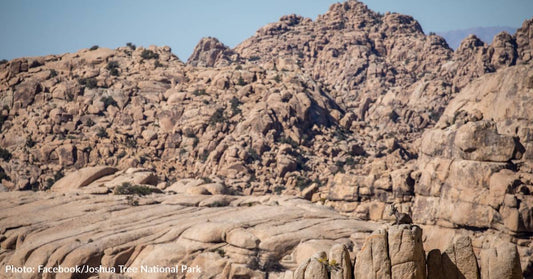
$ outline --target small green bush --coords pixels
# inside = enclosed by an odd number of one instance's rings
[[[215,125],[218,123],[223,123],[227,121],[226,117],[224,115],[224,109],[220,108],[219,108],[212,114],[209,120],[209,125]]]
[[[0,60],[0,65],[8,63],[8,60],[4,59]]]
[[[125,139],[125,145],[130,148],[136,148],[137,146],[137,142],[135,138],[133,137],[129,137]]]
[[[256,151],[256,150],[251,147],[250,147],[247,152],[247,156],[248,155],[246,159],[246,163],[250,164],[256,161],[260,161],[261,157]]]
[[[141,196],[148,195],[154,193],[162,193],[162,191],[156,188],[140,185],[133,185],[129,182],[125,182],[115,188],[113,193],[116,195],[137,195]]]
[[[285,188],[284,186],[277,186],[274,188],[274,192],[278,195],[280,195]]]
[[[290,137],[280,136],[277,141],[280,143],[284,143],[288,144],[293,148],[295,149],[298,148],[299,144]]]
[[[159,60],[155,60],[154,65],[155,68],[162,67],[164,66]]]
[[[25,145],[30,148],[34,147],[36,144],[36,143],[32,138],[31,136],[28,136],[26,139]]]
[[[114,76],[118,76],[119,74],[119,65],[117,61],[111,61],[107,64],[106,68],[110,73],[110,74]]]
[[[258,56],[251,56],[248,60],[248,61],[252,62],[260,60],[260,57]]]
[[[35,68],[43,65],[38,61],[37,60],[33,60],[31,64],[30,63],[29,68]]]
[[[54,69],[50,69],[50,74],[49,78],[52,78],[57,76],[58,74],[56,70]]]
[[[200,156],[200,158],[198,159],[200,159],[202,163],[206,162],[206,159],[207,161],[209,155],[209,151],[208,150],[204,150]]]
[[[95,125],[96,123],[90,118],[88,118],[85,123],[86,126],[91,127]]]
[[[92,51],[96,50],[100,47],[98,45],[94,45],[88,50]]]
[[[0,159],[1,157],[4,161],[9,162],[12,157],[12,154],[6,149],[0,147]]]
[[[238,80],[237,85],[242,86],[246,85],[246,83],[242,77],[241,75]]]
[[[238,107],[242,104],[239,100],[239,99],[234,96],[234,97],[230,100],[231,108],[233,115],[236,115],[241,113],[242,112],[240,108]]]
[[[82,78],[78,80],[78,83],[83,86],[87,88],[92,89],[97,87],[97,82],[95,78]]]
[[[281,77],[279,74],[275,76],[274,79],[277,83],[280,83],[281,81]]]
[[[312,182],[312,180],[306,177],[298,176],[296,179],[296,187],[301,191],[308,187]]]
[[[127,45],[126,46],[130,48],[131,50],[135,50],[136,48],[136,46],[130,42],[129,42],[125,44]]]
[[[96,135],[100,138],[107,138],[108,136],[108,134],[105,128],[103,127],[99,127]]]
[[[151,50],[148,50],[146,49],[142,51],[141,56],[142,58],[147,60],[152,59],[159,59],[159,54],[156,53]]]

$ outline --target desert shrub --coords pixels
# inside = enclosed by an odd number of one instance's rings
[[[97,82],[95,78],[82,78],[78,80],[78,83],[83,86],[87,88],[92,89],[97,87]]]
[[[159,60],[155,60],[154,65],[154,67],[158,68],[159,67],[163,67],[164,65],[162,63],[161,64]]]
[[[6,149],[0,147],[0,159],[1,157],[4,161],[9,162],[12,157],[12,154]]]
[[[202,161],[200,162],[205,162],[207,159],[209,155],[209,151],[208,150],[204,150],[200,155],[200,158],[198,158]]]
[[[136,148],[137,146],[137,142],[135,138],[133,137],[129,137],[125,139],[125,145],[130,148]]]
[[[106,109],[110,106],[114,106],[117,107],[119,106],[112,96],[101,97],[100,102],[101,100],[104,104],[105,109]]]
[[[54,184],[59,180],[64,177],[64,174],[62,170],[60,170],[55,173],[53,178],[49,178],[46,180],[46,184],[44,186],[44,190],[50,189],[53,185]]]
[[[131,50],[135,50],[136,48],[136,47],[133,43],[129,42],[125,44],[127,45],[126,46],[130,48]]]
[[[290,137],[280,136],[277,141],[277,142],[281,143],[285,143],[290,145],[290,146],[295,149],[300,145]]]
[[[58,74],[56,70],[52,69],[50,69],[50,74],[49,78],[52,78],[57,76]]]
[[[148,195],[154,193],[161,193],[161,190],[155,188],[142,185],[133,185],[129,182],[125,182],[120,185],[116,187],[115,188],[113,193],[116,195],[137,195],[141,196]]]
[[[248,61],[252,62],[260,60],[260,57],[258,56],[251,56],[248,60]]]
[[[35,68],[43,65],[38,61],[37,60],[33,60],[31,64],[30,63],[29,68]]]
[[[279,74],[275,76],[274,79],[277,83],[280,83],[281,81],[281,77]]]
[[[204,183],[208,184],[213,183],[213,180],[211,178],[207,177],[201,177],[201,179],[202,179]]]
[[[94,45],[88,50],[92,51],[96,50],[100,47],[98,45]]]
[[[118,71],[119,65],[117,61],[111,61],[107,64],[106,68],[110,73],[110,74],[114,76],[118,76],[119,74],[119,69]]]
[[[0,60],[0,65],[8,63],[8,60],[7,59],[4,59]]]
[[[30,148],[34,147],[36,143],[32,138],[31,136],[28,136],[26,139],[25,145]]]
[[[0,183],[3,180],[11,181],[10,177],[6,174],[4,169],[0,166]]]
[[[306,177],[300,176],[299,175],[296,179],[296,187],[301,191],[308,187],[313,181],[310,179]]]
[[[233,115],[236,115],[241,113],[241,109],[238,107],[242,104],[239,100],[239,99],[234,96],[230,101],[231,108]]]
[[[107,138],[108,136],[108,134],[105,128],[103,127],[99,127],[96,135],[100,138]]]
[[[91,127],[95,125],[96,123],[90,118],[88,118],[85,123],[86,126]]]
[[[246,159],[246,163],[250,164],[256,161],[260,161],[261,157],[256,151],[256,150],[250,147],[247,152],[247,156],[248,155]]]
[[[139,203],[138,199],[132,196],[127,196],[127,201],[128,205],[133,206],[138,206],[139,204]]]
[[[220,108],[218,108],[211,116],[209,120],[209,125],[215,125],[218,123],[223,123],[227,121],[226,117],[224,115],[224,109]]]
[[[142,51],[141,56],[142,58],[147,60],[152,59],[157,59],[159,58],[159,54],[156,53],[151,50],[148,50],[146,49]]]
[[[242,77],[241,75],[238,80],[237,85],[242,86],[246,85],[246,83]]]
[[[351,133],[347,130],[341,127],[337,126],[334,132],[333,131],[333,136],[339,140],[344,140],[348,139],[348,138],[347,134]]]
[[[284,186],[277,186],[274,188],[274,192],[278,195],[280,195],[285,188]]]

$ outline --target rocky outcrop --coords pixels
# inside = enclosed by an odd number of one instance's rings
[[[481,261],[481,277],[487,279],[498,278],[515,279],[523,278],[521,268],[519,255],[515,244],[513,244],[501,239],[494,239],[486,241],[480,255]]]
[[[363,279],[367,278],[371,279],[384,278],[391,278],[391,265],[388,250],[388,236],[386,230],[380,230],[374,232],[365,242],[363,246],[357,255],[354,270],[354,279]]]
[[[474,253],[470,238],[466,236],[458,236],[453,241],[445,251],[441,253],[438,249],[430,251],[427,256],[428,278],[465,278],[478,279],[480,278],[476,256]]]
[[[420,178],[415,186],[414,221],[418,223],[437,225],[447,227],[475,227],[481,229],[493,229],[502,231],[520,238],[529,239],[529,235],[533,228],[530,222],[533,204],[529,194],[533,189],[530,177],[531,160],[528,156],[531,147],[529,135],[531,114],[526,108],[531,101],[527,81],[533,73],[530,66],[515,66],[475,81],[464,89],[450,104],[441,118],[436,128],[426,132],[422,140],[419,160]],[[525,271],[528,264],[527,257],[522,257],[522,267]],[[508,119],[518,119],[513,122]]]
[[[116,172],[118,170],[111,167],[102,166],[98,167],[92,167],[84,168],[74,172],[70,173],[65,177],[62,178],[53,185],[51,189],[54,192],[63,192],[76,191],[83,187],[87,186],[96,180],[104,176],[110,175]]]
[[[493,233],[500,233],[517,245],[524,274],[533,271],[533,265],[528,258],[531,253],[533,170],[531,95],[533,76],[531,69],[532,21],[528,19],[515,34],[499,33],[489,45],[470,35],[454,53],[440,36],[425,35],[419,23],[412,17],[395,13],[376,14],[361,2],[352,0],[332,5],[328,11],[314,20],[295,15],[284,16],[278,21],[259,29],[255,35],[231,50],[214,38],[203,38],[186,64],[173,55],[169,47],[132,47],[85,49],[69,54],[16,59],[0,65],[0,190],[48,190],[62,193],[107,194],[124,185],[148,191],[164,191],[169,194],[211,196],[197,204],[201,207],[230,206],[238,195],[258,196],[272,194],[299,196],[361,220],[392,220],[390,204],[397,204],[399,211],[413,216],[413,221],[424,229],[432,239],[453,237],[452,230],[471,232],[473,251],[481,250],[482,239]],[[299,244],[294,255],[299,264],[317,252],[337,243],[310,239]],[[421,274],[419,254],[412,254],[407,262],[396,262],[389,257],[391,267],[416,277]],[[248,247],[254,246],[257,240],[245,231],[237,230],[229,242]],[[218,271],[225,264],[215,253],[204,253],[193,260],[208,262]],[[232,276],[259,276],[241,263],[227,268]],[[405,231],[405,241],[417,241],[417,233]],[[109,175],[90,168],[109,165]],[[369,274],[382,274],[380,261]],[[61,179],[62,175],[79,170],[78,174]]]
[[[230,63],[238,60],[238,55],[233,51],[215,38],[208,37],[206,38],[202,38],[193,51],[187,62],[189,64],[193,66],[202,67],[228,66]]]
[[[368,234],[377,228],[378,224],[354,220],[343,216],[330,209],[297,198],[276,196],[246,197],[210,195],[156,194],[142,196],[134,195],[92,195],[81,193],[6,192],[0,194],[1,203],[0,218],[2,255],[0,262],[3,272],[6,265],[25,266],[68,266],[83,265],[113,267],[118,268],[118,264],[139,269],[141,265],[150,266],[198,265],[202,272],[197,274],[191,273],[186,276],[212,276],[230,278],[241,276],[245,278],[263,278],[267,273],[274,277],[282,275],[285,270],[295,270],[297,265],[292,253],[303,240],[331,241],[329,263],[335,270],[336,278],[350,278],[346,270],[351,270],[351,258],[346,246],[334,243],[352,243],[359,241],[351,236],[357,232]],[[159,278],[169,273],[118,272],[133,278]],[[312,260],[303,273],[330,271],[322,263]],[[14,274],[1,272],[0,278],[33,278],[31,274]],[[88,278],[88,273],[74,275]],[[185,273],[171,274],[181,278]],[[228,203],[214,202],[226,199]],[[109,276],[103,272],[100,276]],[[67,277],[73,274],[62,274]]]

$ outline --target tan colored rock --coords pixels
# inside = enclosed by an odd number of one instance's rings
[[[422,238],[422,231],[418,226],[410,225],[399,225],[395,226],[391,226],[388,231],[388,251],[391,263],[391,272],[392,278],[410,278],[425,279],[426,277],[425,253],[423,249]]]
[[[456,278],[479,279],[479,271],[476,257],[474,253],[470,237],[466,236],[457,236],[447,249],[443,253],[441,258],[442,268],[446,278]]]
[[[90,167],[78,170],[78,171],[68,174],[53,185],[51,189],[54,192],[68,192],[75,191],[90,184],[94,181],[104,176],[110,175],[116,172],[117,169],[110,167],[102,166],[100,167]]]
[[[481,279],[488,279],[499,278],[504,279],[514,279],[523,278],[521,268],[519,255],[515,244],[504,241],[496,239],[483,244],[483,248],[480,253],[481,263]]]
[[[368,237],[363,246],[357,255],[354,270],[354,279],[365,279],[392,278],[391,273],[391,265],[387,243],[388,241],[387,230],[379,230],[372,233],[371,237]]]
[[[330,274],[330,279],[353,279],[353,270],[352,261],[350,257],[350,254],[346,246],[342,244],[337,244],[330,248],[329,254]]]

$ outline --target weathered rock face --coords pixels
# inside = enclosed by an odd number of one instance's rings
[[[517,244],[524,273],[533,272],[531,237],[533,229],[533,185],[532,89],[533,20],[527,20],[515,34],[500,33],[489,46],[473,36],[467,38],[454,53],[439,36],[424,34],[420,25],[412,17],[393,13],[382,15],[369,10],[363,3],[351,0],[333,5],[315,20],[290,15],[264,27],[233,50],[213,38],[202,39],[187,63],[181,62],[168,47],[132,47],[86,49],[70,54],[15,59],[0,66],[0,190],[46,190],[83,193],[108,193],[125,182],[185,194],[225,195],[235,193],[247,195],[281,194],[301,196],[362,220],[391,220],[389,204],[396,203],[401,212],[412,214],[415,223],[438,230],[464,228],[477,233],[472,242],[475,251],[481,250],[480,239],[494,231],[507,235]],[[59,180],[64,173],[103,165],[123,171],[101,177],[97,169]],[[236,231],[231,243],[252,247],[256,240],[245,232]],[[309,258],[312,245],[307,242],[298,248],[297,258]],[[206,253],[197,259],[221,267],[220,258]],[[229,205],[232,198],[210,198],[205,204]],[[236,276],[248,274],[245,268],[236,265],[227,272]],[[422,272],[415,268],[408,272],[416,277]],[[409,264],[419,263],[418,255]]]
[[[442,254],[439,250],[433,250],[429,252],[427,258],[428,278],[464,278],[479,279],[479,271],[476,257],[474,253],[470,238],[466,236],[458,236]]]
[[[422,231],[419,227],[410,225],[390,226],[388,233],[388,246],[391,263],[391,270],[392,278],[401,278],[426,279],[426,270],[425,255],[422,242]]]
[[[384,278],[384,279],[391,278],[391,265],[388,250],[388,237],[386,229],[380,231],[376,231],[366,240],[364,245],[356,257],[356,261],[354,271],[354,279],[363,279],[367,278],[371,279]]]
[[[192,53],[187,62],[188,64],[199,67],[204,67],[225,66],[229,65],[233,61],[238,60],[238,55],[233,51],[226,46],[215,38],[208,37],[202,39],[195,48]]]
[[[521,268],[519,255],[516,246],[513,244],[500,239],[493,239],[486,242],[480,255],[481,259],[481,277],[489,279],[496,278],[508,279],[523,278]]]
[[[330,241],[330,266],[335,269],[336,278],[351,278],[351,255],[343,243],[350,243],[351,248],[356,240],[351,236],[357,232],[368,234],[377,228],[378,224],[354,220],[340,215],[332,210],[297,198],[273,196],[252,197],[212,195],[157,194],[142,196],[90,195],[80,191],[76,193],[10,192],[0,194],[0,243],[3,252],[0,262],[3,272],[6,265],[25,266],[68,266],[83,265],[113,267],[120,265],[138,268],[142,265],[149,266],[171,266],[185,264],[200,267],[201,273],[187,275],[197,277],[214,276],[218,278],[265,278],[266,273],[275,278],[283,274],[280,270],[296,270],[297,264],[292,254],[303,240]],[[327,278],[330,270],[317,259],[329,257],[324,253],[307,265],[302,271],[306,278]],[[158,278],[169,275],[184,278],[185,274],[125,272],[130,278]],[[8,274],[1,272],[0,278],[34,278],[32,274]],[[314,277],[309,274],[321,274],[327,277]],[[77,274],[85,278],[92,274]],[[69,278],[73,274],[62,274]]]

